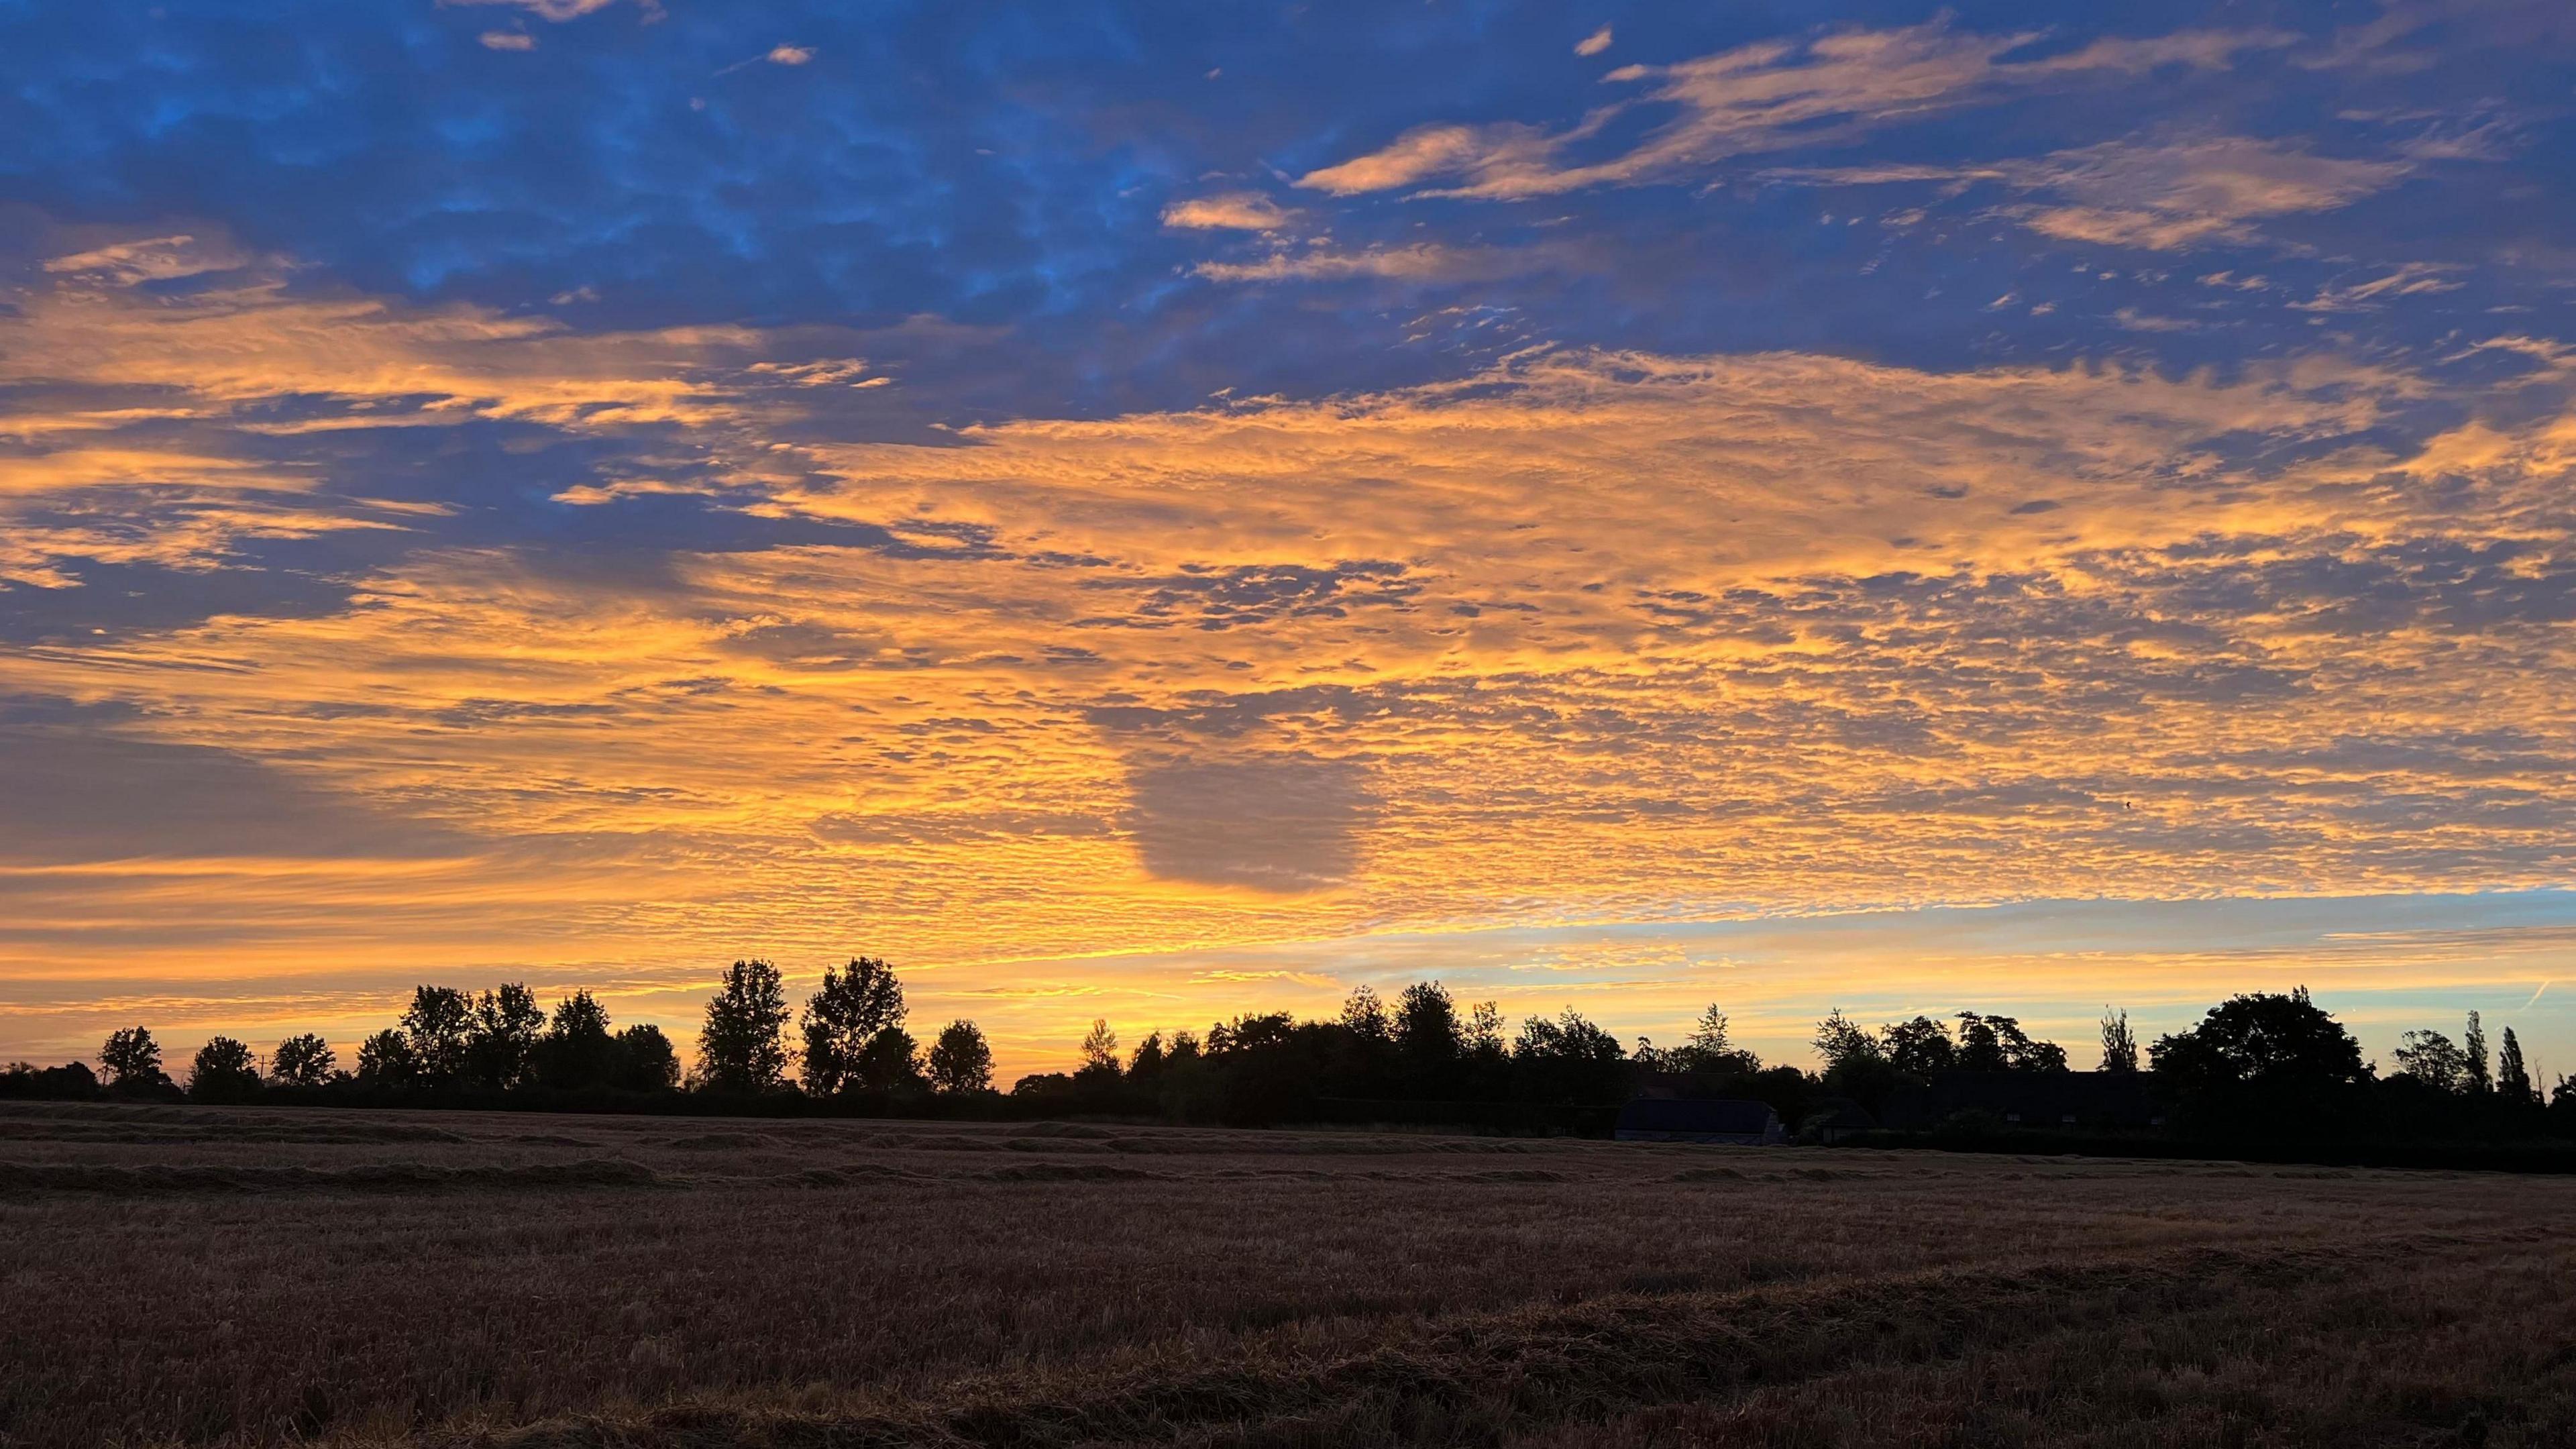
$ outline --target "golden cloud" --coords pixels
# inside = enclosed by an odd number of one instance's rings
[[[923,970],[923,1010],[988,993],[1083,987],[1080,1009],[1013,997],[1017,1040],[1124,1001],[1170,1013],[1218,1002],[1219,970],[1309,970],[1245,954],[1353,942],[1934,902],[2435,890],[2557,883],[2571,864],[2567,615],[2576,595],[2563,360],[2507,338],[2513,403],[2398,444],[2422,403],[2466,403],[2433,377],[2321,355],[2202,377],[2087,366],[1935,372],[1821,356],[1535,352],[1458,383],[1310,402],[968,427],[940,447],[773,437],[765,426],[857,365],[789,363],[750,331],[576,337],[534,320],[297,295],[276,281],[150,307],[78,268],[6,321],[8,377],[117,395],[49,414],[189,427],[187,449],[130,451],[127,425],[20,427],[30,466],[8,500],[43,499],[53,543],[0,564],[59,587],[49,561],[127,547],[220,565],[226,528],[398,526],[408,518],[252,458],[282,398],[324,396],[323,419],[385,409],[694,440],[765,460],[708,475],[715,504],[806,530],[772,545],[576,565],[543,549],[431,544],[365,567],[344,606],[61,639],[0,659],[0,688],[78,711],[88,758],[208,781],[207,818],[257,798],[343,802],[324,837],[272,825],[191,840],[97,823],[80,858],[20,860],[0,888],[43,893],[42,926],[0,939],[0,968],[108,971],[122,939],[185,928],[206,967],[318,973],[363,947],[406,974],[433,958],[542,975],[609,960],[649,994],[755,949],[813,963],[863,944]],[[1634,991],[1688,994],[1687,963],[1640,961]]]

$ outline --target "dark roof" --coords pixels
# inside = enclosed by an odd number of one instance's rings
[[[2070,1117],[2086,1125],[2146,1126],[2162,1114],[2153,1094],[2153,1076],[2143,1073],[2065,1072],[1953,1072],[1938,1073],[1926,1087],[1901,1089],[1891,1101],[1886,1116],[1891,1126],[1931,1126],[1961,1111],[1980,1111],[2007,1118],[2019,1117],[2024,1125],[2056,1125]]]
[[[1775,1117],[1769,1105],[1758,1101],[1719,1099],[1667,1099],[1637,1098],[1624,1105],[1616,1125],[1619,1131],[1759,1135],[1767,1131]]]

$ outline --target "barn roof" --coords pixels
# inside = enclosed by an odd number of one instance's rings
[[[1733,1099],[1662,1099],[1638,1098],[1624,1105],[1618,1120],[1618,1129],[1629,1131],[1757,1135],[1764,1133],[1774,1119],[1773,1110],[1764,1102]]]

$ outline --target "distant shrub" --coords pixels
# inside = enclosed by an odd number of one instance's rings
[[[76,1062],[43,1069],[27,1062],[17,1062],[0,1071],[0,1097],[51,1100],[90,1100],[100,1095],[100,1083],[87,1064]]]

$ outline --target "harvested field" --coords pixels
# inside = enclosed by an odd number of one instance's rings
[[[19,1105],[0,1113],[0,1441],[13,1445],[346,1443],[539,1445],[1000,1444],[2568,1444],[2576,1409],[2576,1182],[2557,1179],[2136,1162],[1052,1124],[791,1122]]]

